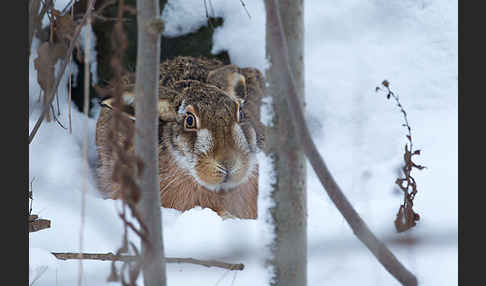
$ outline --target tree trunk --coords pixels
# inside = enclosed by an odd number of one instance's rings
[[[138,207],[142,220],[148,228],[148,239],[151,245],[145,245],[142,241],[142,255],[144,260],[142,267],[145,286],[160,285],[166,285],[166,271],[163,244],[158,175],[158,112],[157,108],[160,53],[160,34],[162,27],[159,17],[159,4],[157,0],[137,0],[138,33],[137,46],[136,87],[136,104],[135,111],[136,117],[135,126],[136,130],[135,139],[135,153],[142,160],[144,165],[142,174],[139,178],[138,183],[141,190],[141,197]]]
[[[272,248],[273,254],[272,263],[275,273],[275,278],[272,285],[298,285],[305,286],[307,282],[307,210],[306,187],[306,165],[305,156],[298,144],[295,131],[290,116],[284,91],[281,90],[285,86],[272,64],[266,72],[267,86],[266,94],[272,97],[274,114],[272,127],[267,136],[276,176],[276,181],[272,195],[275,205],[271,210],[275,226],[276,237]],[[278,4],[289,49],[289,57],[297,87],[298,94],[302,95],[300,104],[304,107],[304,33],[303,0],[296,1],[292,0],[279,0]],[[267,25],[267,55],[271,65],[273,61]]]

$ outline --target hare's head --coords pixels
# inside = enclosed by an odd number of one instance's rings
[[[256,175],[256,153],[262,141],[262,135],[256,133],[255,122],[250,111],[245,108],[246,90],[245,77],[234,71],[233,65],[209,73],[206,83],[195,80],[183,80],[173,83],[170,88],[165,86],[159,86],[159,112],[160,116],[159,141],[160,147],[159,156],[167,156],[176,163],[179,168],[184,170],[193,177],[198,184],[211,191],[229,191],[242,184],[246,183],[250,177]],[[135,100],[133,92],[126,92],[123,97],[125,105],[124,110],[129,117],[136,121],[133,113]],[[110,100],[104,102],[106,106],[110,106]]]
[[[177,83],[175,88],[180,94],[175,105],[177,121],[167,122],[163,130],[163,136],[161,144],[165,145],[170,154],[180,167],[189,172],[198,183],[207,189],[212,191],[229,190],[247,181],[255,169],[256,160],[255,155],[257,151],[257,136],[250,119],[245,112],[245,106],[244,97],[239,97],[234,93],[228,92],[214,85],[188,80]]]

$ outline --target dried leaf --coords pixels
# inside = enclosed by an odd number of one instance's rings
[[[70,41],[72,40],[76,26],[70,14],[68,13],[65,15],[61,15],[60,11],[54,9],[52,12],[55,17],[54,22],[54,27],[56,35],[59,39],[64,39]]]
[[[407,204],[406,206],[402,205],[400,207],[395,220],[395,226],[398,233],[403,232],[415,226],[416,225],[415,221],[418,220],[417,217],[419,218],[420,216],[414,212],[411,206],[411,204]]]
[[[67,50],[67,46],[62,43],[52,44],[48,42],[44,42],[44,43],[40,45],[37,51],[39,56],[34,60],[34,66],[37,71],[38,76],[37,80],[41,88],[47,93],[51,90],[54,80],[54,68],[56,63],[58,59],[62,59],[65,55]]]
[[[37,71],[37,76],[38,74],[37,80],[41,88],[47,93],[51,90],[53,84],[54,78],[54,68],[55,62],[53,61],[54,57],[52,55],[52,48],[50,42],[45,42],[40,45],[37,51],[39,56],[34,60],[34,66]]]

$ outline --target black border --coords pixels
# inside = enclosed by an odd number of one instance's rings
[[[27,219],[28,209],[27,204],[28,184],[28,97],[29,93],[28,74],[28,1],[8,1],[1,11],[0,21],[2,42],[1,47],[3,58],[0,69],[2,86],[1,97],[3,106],[0,119],[2,126],[2,161],[4,168],[2,168],[2,188],[1,217],[5,223],[2,227],[2,241],[3,251],[2,255],[6,266],[2,269],[7,270],[4,281],[15,281],[15,283],[1,283],[15,285],[28,285],[28,228]]]
[[[486,48],[484,41],[484,12],[478,4],[476,8],[471,4],[480,2],[459,1],[458,33],[458,116],[458,198],[459,202],[458,215],[458,273],[459,285],[484,285],[484,278],[480,275],[484,273],[483,267],[484,263],[484,243],[486,236],[484,235],[485,217],[484,210],[486,209],[482,198],[484,191],[482,184],[484,177],[484,147],[486,143],[483,138],[486,130],[484,124],[485,106],[482,102],[484,98],[484,74],[485,66],[484,55]],[[470,159],[477,159],[476,164]],[[466,8],[465,3],[469,4]]]

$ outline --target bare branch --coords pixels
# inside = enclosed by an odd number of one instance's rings
[[[40,8],[40,0],[33,0],[29,1],[29,39],[28,54],[30,58],[30,53],[33,36],[37,28],[36,25],[38,21],[36,20],[39,16],[38,12]]]
[[[144,285],[149,286],[163,286],[167,285],[165,261],[160,259],[164,254],[161,207],[158,176],[159,165],[158,158],[158,130],[159,116],[157,105],[159,92],[158,88],[159,74],[161,33],[163,29],[163,23],[160,19],[160,13],[159,0],[137,0],[137,58],[136,62],[135,109],[136,120],[135,125],[134,150],[136,156],[140,158],[144,169],[139,174],[137,181],[141,195],[137,207],[141,220],[148,228],[147,236],[149,244],[142,240],[141,251],[143,258],[142,268]]]
[[[281,82],[285,82],[286,97],[288,106],[295,129],[303,150],[312,166],[320,181],[332,201],[343,216],[359,240],[363,242],[388,272],[404,285],[417,285],[417,280],[415,276],[405,268],[384,244],[376,238],[345,196],[331,174],[315,145],[306,124],[304,114],[299,102],[297,91],[292,73],[289,64],[287,43],[284,36],[278,8],[276,0],[270,0],[266,2],[267,25],[269,25],[269,43],[273,65],[276,65],[276,70],[280,71]]]
[[[115,261],[137,261],[141,257],[134,255],[117,255],[110,252],[108,253],[83,253],[82,255],[79,253],[59,253],[51,252],[57,259],[64,260],[80,259],[87,260]],[[199,265],[207,267],[214,267],[226,269],[231,270],[236,270],[241,271],[245,268],[244,264],[239,263],[235,264],[214,260],[202,260],[191,258],[176,258],[166,257],[165,260],[166,263],[185,263]]]
[[[166,263],[186,263],[195,264],[207,267],[215,267],[224,268],[230,270],[240,270],[240,271],[244,269],[244,264],[239,263],[237,264],[233,264],[219,261],[215,260],[201,260],[190,258],[166,258]]]
[[[35,232],[48,228],[50,228],[51,224],[51,221],[46,219],[38,219],[38,216],[36,215],[29,215],[29,219],[28,223],[29,233],[31,232]]]
[[[70,54],[68,59],[69,61],[69,69],[68,96],[68,110],[69,128],[69,134],[72,134],[72,118],[71,114],[72,92],[72,54]],[[73,5],[71,5],[71,9],[70,14],[71,12],[71,18],[75,18],[73,17],[74,13],[74,9]]]
[[[251,18],[251,16],[246,6],[246,5],[243,0],[240,0],[240,2],[247,14],[249,18],[250,20]]]
[[[84,47],[85,45],[84,60],[84,101],[83,112],[85,116],[84,121],[84,127],[82,151],[84,174],[82,188],[80,223],[80,232],[79,249],[82,257],[84,242],[84,235],[86,199],[86,191],[89,169],[87,156],[88,144],[88,128],[89,130],[88,121],[89,102],[90,70],[90,42],[91,16],[89,12],[89,7],[88,7],[86,24],[87,28],[86,30]],[[79,270],[78,285],[82,286],[83,268],[82,259],[79,262]],[[94,0],[91,0],[90,4],[94,4]],[[68,58],[64,61],[67,62]]]

